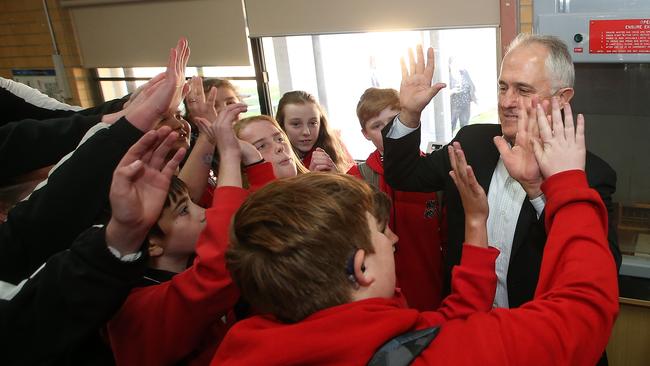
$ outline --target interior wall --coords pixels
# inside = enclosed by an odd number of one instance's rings
[[[584,113],[586,122],[586,138],[587,148],[607,161],[617,172],[617,191],[613,198],[620,203],[650,202],[650,145],[647,140],[650,135],[650,104],[647,99],[650,94],[650,64],[590,64],[578,63],[576,67],[575,95],[572,105],[574,113]]]
[[[532,33],[533,19],[533,0],[519,0],[519,28],[520,32],[525,33]]]
[[[12,69],[53,69],[54,65],[52,59],[53,47],[42,0],[0,0],[0,76],[7,78],[13,78]],[[59,51],[62,56],[72,97],[67,103],[87,107],[95,104],[90,72],[82,68],[70,16],[68,10],[60,7],[57,0],[47,0],[48,8],[56,38]]]

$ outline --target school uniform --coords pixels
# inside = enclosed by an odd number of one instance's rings
[[[439,333],[413,357],[413,365],[595,365],[608,341],[618,309],[616,266],[608,247],[607,236],[607,212],[597,192],[589,188],[583,171],[569,171],[552,176],[541,186],[548,200],[545,213],[548,241],[534,300],[516,309],[490,309],[495,287],[494,261],[497,253],[480,253],[481,249],[464,245],[461,263],[454,268],[452,299],[446,298],[437,312],[423,312],[402,308],[396,298],[388,299],[375,298],[344,304],[319,311],[296,323],[288,324],[268,316],[256,316],[240,322],[231,328],[212,361],[212,365],[299,365],[365,365],[389,341],[414,331],[439,327]],[[404,353],[391,355],[398,359]],[[408,354],[409,349],[398,349]],[[489,277],[490,285],[483,282]]]
[[[410,307],[423,311],[437,309],[442,298],[443,270],[441,230],[440,226],[442,221],[440,205],[435,192],[408,192],[395,190],[385,181],[384,174],[383,159],[379,151],[375,150],[359,167],[360,172],[357,176],[361,177],[369,183],[388,195],[392,203],[390,215],[389,226],[399,239],[396,247],[395,260],[397,283]]]
[[[196,247],[196,257],[192,266],[186,270],[173,276],[169,281],[150,286],[133,289],[123,306],[108,325],[108,332],[117,365],[155,365],[172,364],[182,361],[191,365],[204,365],[208,363],[226,332],[235,320],[233,309],[239,298],[239,292],[225,267],[225,255],[229,240],[229,226],[233,216],[249,194],[248,190],[236,187],[226,186],[215,188],[213,204],[206,211],[207,223],[198,240]],[[274,179],[272,163],[264,162],[246,168],[246,174],[254,190]]]

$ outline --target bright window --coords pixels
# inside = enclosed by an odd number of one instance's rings
[[[399,90],[401,76],[399,60],[401,56],[406,56],[408,48],[420,44],[426,47],[433,46],[436,53],[436,71],[435,80],[447,83],[448,87],[439,94],[426,109],[422,118],[422,149],[426,150],[429,142],[447,143],[460,126],[459,121],[454,132],[451,128],[451,75],[455,75],[456,84],[473,84],[466,118],[468,123],[498,123],[496,107],[497,103],[497,35],[496,28],[476,28],[427,31],[368,33],[264,38],[263,42],[274,110],[282,94],[291,90],[304,90],[315,95],[324,107],[334,128],[340,130],[344,142],[355,159],[365,159],[375,147],[362,136],[356,113],[356,105],[362,93],[369,87],[394,88]]]
[[[98,81],[105,101],[120,98],[133,91],[152,77],[164,71],[165,67],[137,67],[133,68],[97,68]],[[244,66],[240,67],[188,67],[186,70],[186,77],[190,77],[198,75],[207,78],[221,78],[228,79],[238,90],[243,101],[249,105],[248,111],[244,116],[260,114],[260,110],[259,101],[257,93],[257,85],[255,80],[253,67],[249,66]]]

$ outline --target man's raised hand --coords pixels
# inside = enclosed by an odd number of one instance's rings
[[[419,125],[421,113],[437,93],[447,85],[441,83],[431,84],[432,82],[435,68],[433,48],[430,47],[427,52],[427,59],[425,64],[423,49],[421,45],[417,45],[417,60],[412,49],[409,49],[409,68],[402,57],[401,64],[402,79],[400,87],[400,100],[401,110],[399,118],[402,123],[409,127],[416,127]]]

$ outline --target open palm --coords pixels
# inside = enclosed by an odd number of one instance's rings
[[[417,46],[417,61],[415,58],[412,50],[409,50],[409,67],[407,68],[405,61],[401,60],[402,79],[400,87],[400,104],[403,111],[413,115],[417,116],[419,123],[419,116],[425,107],[440,90],[447,85],[440,83],[432,84],[433,76],[435,69],[433,48],[429,48],[427,52],[427,60],[425,65],[424,55],[422,46]]]
[[[115,170],[109,196],[112,212],[110,227],[123,234],[114,236],[125,238],[120,244],[128,246],[135,246],[142,242],[146,234],[159,217],[168,191],[171,179],[185,153],[185,149],[179,149],[171,160],[164,162],[178,135],[166,126],[155,131],[151,131],[146,134],[127,151]],[[135,250],[138,248],[126,248]]]

